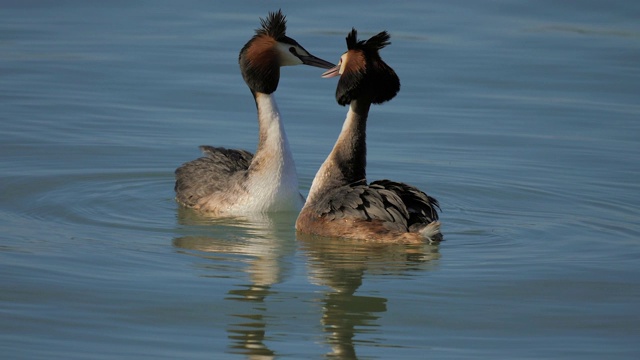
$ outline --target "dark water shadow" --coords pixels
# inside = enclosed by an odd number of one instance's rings
[[[332,351],[326,354],[326,358],[349,359],[357,359],[357,334],[380,332],[377,321],[387,310],[387,298],[374,296],[365,296],[356,294],[366,277],[377,276],[404,276],[416,271],[428,271],[436,268],[440,255],[437,245],[422,244],[418,245],[396,245],[370,244],[342,239],[333,239],[297,234],[302,249],[306,255],[311,282],[328,287],[318,300],[322,305],[321,323],[326,334],[325,341]]]
[[[237,273],[237,264],[241,263],[249,281],[237,284],[227,292],[224,300],[235,302],[227,307],[234,312],[228,314],[233,320],[226,324],[229,342],[229,352],[244,355],[248,358],[270,359],[277,355],[265,344],[269,323],[268,308],[265,300],[275,293],[272,289],[272,285],[279,283],[288,276],[289,269],[283,259],[295,252],[295,241],[293,231],[296,214],[268,214],[249,217],[211,218],[188,209],[180,209],[178,213],[178,224],[187,226],[183,229],[191,234],[175,238],[173,244],[181,253],[209,260],[205,264],[205,276],[218,277],[230,272]]]

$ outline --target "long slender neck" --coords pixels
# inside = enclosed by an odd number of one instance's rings
[[[366,182],[366,123],[371,102],[366,100],[356,100],[351,102],[348,113],[340,134],[331,152],[320,168],[315,177],[312,184],[307,202],[311,203],[328,190],[341,186],[361,182]]]
[[[273,94],[267,94],[256,92],[254,94],[258,113],[259,133],[259,139],[256,153],[249,168],[249,173],[253,175],[260,173],[270,173],[278,177],[271,180],[281,181],[281,177],[283,177],[297,180],[294,161],[276,102]]]

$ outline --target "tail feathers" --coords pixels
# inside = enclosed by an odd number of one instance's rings
[[[438,221],[433,221],[427,225],[423,228],[419,230],[420,235],[422,236],[424,240],[429,241],[429,243],[434,243],[442,241],[443,237],[440,231],[440,227],[441,223]]]

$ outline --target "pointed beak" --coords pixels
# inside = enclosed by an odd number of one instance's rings
[[[329,78],[333,77],[338,76],[340,75],[339,70],[340,72],[340,64],[338,64],[325,72],[320,76],[323,78]]]
[[[334,67],[334,64],[309,54],[308,56],[299,55],[300,60],[305,64],[311,66],[319,67],[324,69],[328,69]]]

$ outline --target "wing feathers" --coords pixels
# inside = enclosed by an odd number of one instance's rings
[[[317,213],[328,220],[353,219],[370,221],[377,220],[382,221],[384,227],[390,230],[405,232],[420,232],[429,224],[438,219],[437,209],[438,205],[436,200],[413,186],[387,180],[380,180],[367,185],[350,185],[337,188],[329,192],[320,200],[315,208]]]
[[[245,172],[248,168],[253,156],[250,152],[243,150],[227,149],[222,147],[200,146],[204,156],[184,164],[175,171],[176,183],[175,182],[176,199],[181,203],[188,206],[195,206],[198,200],[213,193],[221,191],[228,191],[231,184],[235,184],[238,174]]]

